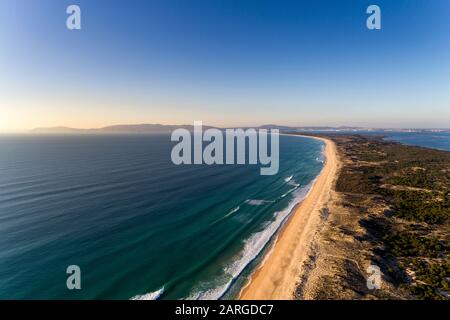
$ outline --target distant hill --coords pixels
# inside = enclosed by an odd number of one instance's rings
[[[172,125],[150,124],[128,124],[123,125],[116,125],[90,129],[80,129],[60,126],[56,127],[42,127],[31,130],[31,133],[44,134],[135,134],[158,133],[168,133],[178,128],[184,128],[190,131],[193,131],[193,125]],[[305,127],[286,126],[271,124],[256,127],[262,129],[278,129],[282,132],[290,132],[294,131],[301,132],[315,131],[338,132],[363,132],[368,131],[391,132],[450,132],[450,129],[387,129],[360,127],[342,126],[337,127],[325,126],[303,126]],[[203,130],[215,127],[203,125]]]
[[[44,134],[134,134],[157,133],[167,133],[179,128],[184,128],[188,130],[193,131],[193,125],[172,125],[150,124],[138,124],[134,125],[117,125],[109,126],[101,128],[87,129],[81,129],[66,127],[46,127],[36,128],[30,131],[33,133]],[[207,126],[203,126],[203,129],[208,129],[213,127]]]

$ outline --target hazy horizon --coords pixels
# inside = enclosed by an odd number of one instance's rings
[[[195,0],[188,3],[180,0],[126,2],[122,0],[106,1],[77,1],[82,13],[82,30],[67,30],[66,25],[66,8],[72,1],[45,1],[5,0],[0,11],[0,99],[0,132],[24,132],[37,127],[63,126],[86,129],[121,124],[155,123],[168,124],[192,124],[195,119],[216,127],[251,127],[266,124],[293,126],[346,126],[384,128],[447,128],[450,121],[450,44],[448,40],[450,2],[443,0],[434,1],[432,7],[424,0],[375,1],[381,9],[382,30],[368,30],[366,25],[368,1],[247,1]]]
[[[344,124],[340,125],[290,125],[275,123],[263,123],[255,125],[249,125],[239,126],[235,125],[223,126],[214,125],[209,123],[203,123],[203,127],[230,128],[256,128],[267,125],[271,125],[283,127],[283,126],[297,128],[313,128],[317,127],[340,128],[358,128],[362,129],[401,130],[450,130],[450,127],[390,127],[386,126],[382,127],[374,126],[368,126],[348,125]],[[73,127],[64,125],[50,126],[39,126],[28,129],[18,130],[0,131],[0,134],[21,133],[31,133],[35,130],[40,129],[63,129],[86,130],[95,130],[118,126],[128,126],[151,125],[174,126],[189,126],[194,124],[186,122],[176,123],[168,123],[164,124],[160,123],[142,122],[136,123],[122,123],[110,124],[98,127],[88,127],[84,128],[78,127]]]
[[[425,127],[413,126],[377,126],[363,125],[341,124],[301,124],[297,125],[293,124],[277,123],[264,122],[264,123],[241,125],[217,125],[209,123],[203,123],[204,126],[207,126],[221,128],[255,128],[266,125],[270,125],[302,128],[317,127],[327,127],[331,128],[348,127],[360,128],[377,129],[395,129],[399,130],[404,129],[431,130],[450,130],[450,126],[435,127],[429,126]],[[78,127],[67,125],[40,125],[33,127],[22,129],[16,129],[4,130],[0,127],[0,134],[17,133],[29,133],[36,129],[42,129],[63,128],[81,130],[92,130],[101,129],[106,127],[121,126],[151,125],[176,126],[193,125],[193,122],[165,123],[148,122],[142,121],[141,122],[129,123],[117,123],[101,125],[97,127]]]

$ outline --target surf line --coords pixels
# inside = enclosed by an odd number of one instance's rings
[[[247,164],[247,159],[249,164],[261,164],[260,175],[274,175],[278,173],[279,169],[279,129],[271,129],[269,134],[267,129],[228,129],[222,130],[215,128],[209,128],[203,132],[202,121],[194,121],[194,127],[193,134],[187,129],[183,128],[179,128],[173,131],[171,135],[171,141],[179,142],[172,148],[171,155],[172,162],[176,165],[204,164],[209,165],[215,164],[220,165]],[[204,142],[208,143],[204,148]],[[193,145],[193,156],[192,153],[192,143]],[[270,144],[268,138],[270,135]]]

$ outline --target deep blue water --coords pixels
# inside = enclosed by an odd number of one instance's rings
[[[399,142],[405,144],[425,147],[437,149],[450,151],[450,133],[446,132],[432,132],[422,133],[410,132],[412,133],[405,132],[401,132],[397,133],[391,132],[393,133],[384,133],[387,140],[391,140]]]
[[[170,160],[171,143],[169,135],[101,136],[0,136],[0,299],[128,299],[137,295],[148,294],[147,298],[159,297],[163,299],[206,298],[232,297],[232,290],[248,273],[249,264],[264,248],[288,215],[294,204],[302,198],[323,166],[321,159],[322,142],[309,138],[280,136],[280,172],[274,176],[260,176],[258,165],[210,166],[203,165],[175,166]],[[68,290],[66,286],[66,267],[77,264],[81,269],[81,290]]]
[[[410,145],[419,146],[436,149],[450,151],[450,132],[400,132],[378,131],[341,131],[337,132],[321,131],[313,131],[311,132],[330,134],[350,134],[373,135],[380,135],[384,136],[386,140],[396,141],[403,144]]]

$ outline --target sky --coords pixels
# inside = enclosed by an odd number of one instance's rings
[[[289,1],[279,0],[160,0],[156,1],[95,0],[0,0],[0,132],[28,130],[35,127],[58,126],[89,128],[118,124],[145,123],[192,124],[195,119],[214,126],[255,126],[263,124],[274,124],[300,126],[338,125],[381,127],[450,128],[450,0],[400,0],[392,1],[370,0]],[[66,9],[71,3],[81,7],[81,30],[67,30],[66,25]],[[366,28],[367,6],[377,4],[381,10],[381,30],[370,30]]]

